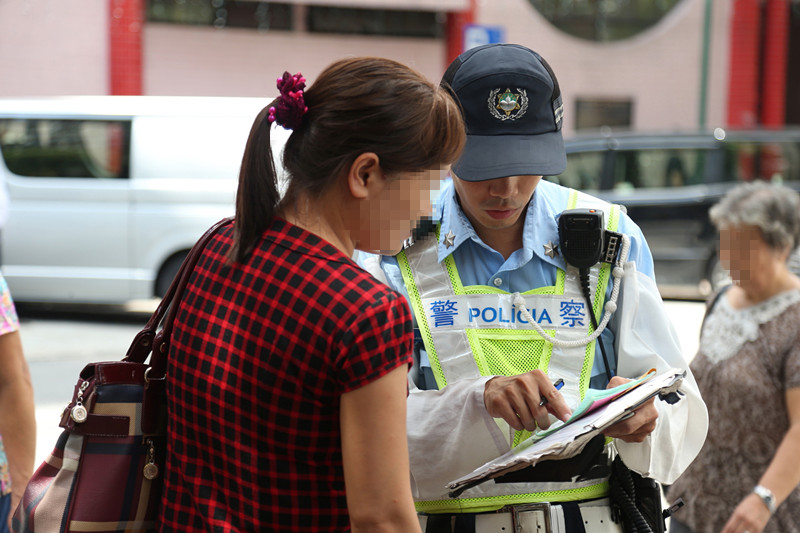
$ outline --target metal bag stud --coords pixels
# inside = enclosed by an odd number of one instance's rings
[[[154,455],[154,444],[152,439],[148,437],[147,442],[148,446],[147,459],[148,461],[143,468],[143,474],[146,479],[152,480],[158,477],[159,473],[159,467],[155,464]]]
[[[76,404],[71,411],[70,416],[74,422],[78,423],[82,423],[86,421],[88,417],[88,412],[82,404],[83,393],[88,386],[89,382],[83,382],[80,387],[78,391],[76,400]]]

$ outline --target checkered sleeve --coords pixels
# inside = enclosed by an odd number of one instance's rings
[[[396,293],[387,291],[371,304],[363,309],[361,314],[355,318],[341,339],[337,357],[334,363],[343,392],[347,392],[361,387],[379,378],[402,365],[410,365],[412,361],[413,337],[411,315],[408,306],[403,297]]]

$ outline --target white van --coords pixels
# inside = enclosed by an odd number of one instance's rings
[[[120,303],[163,295],[186,252],[211,224],[234,213],[238,173],[246,139],[255,117],[269,99],[256,98],[87,96],[19,99],[0,99],[0,179],[8,189],[8,219],[2,231],[2,271],[16,300],[41,302]]]

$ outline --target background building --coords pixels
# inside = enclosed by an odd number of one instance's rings
[[[275,93],[274,79],[285,70],[303,72],[312,82],[316,74],[337,57],[368,54],[391,57],[413,66],[433,80],[439,79],[450,59],[467,46],[489,41],[518,42],[540,52],[552,65],[560,80],[565,100],[565,133],[607,125],[641,130],[731,126],[777,126],[800,123],[800,0],[285,0],[281,2],[218,0],[5,0],[0,5],[0,96],[83,94],[208,95],[270,96]]]

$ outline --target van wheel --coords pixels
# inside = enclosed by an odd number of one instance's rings
[[[179,252],[168,259],[161,268],[157,277],[155,287],[155,295],[160,298],[163,298],[166,294],[172,282],[179,270],[181,265],[188,254],[185,250],[184,252]]]

